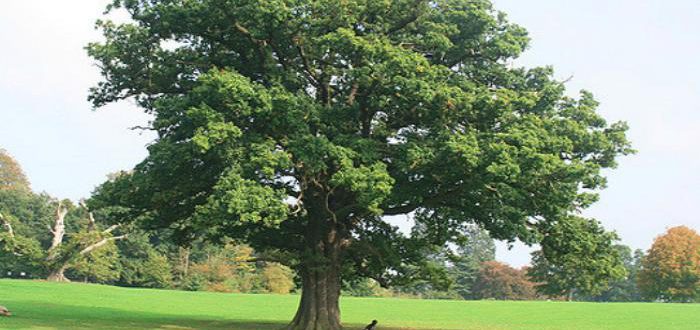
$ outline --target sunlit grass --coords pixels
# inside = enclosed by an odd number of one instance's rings
[[[6,305],[16,314],[10,318],[0,318],[0,329],[69,330],[110,329],[278,329],[293,317],[298,301],[298,295],[254,295],[120,288],[116,287],[73,283],[52,283],[33,281],[0,280],[0,305]],[[698,329],[700,325],[700,304],[606,303],[457,301],[345,297],[341,303],[343,321],[347,329],[360,329],[372,319],[379,319],[379,330],[398,329]]]

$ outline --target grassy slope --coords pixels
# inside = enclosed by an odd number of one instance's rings
[[[10,318],[0,318],[0,329],[66,330],[115,329],[278,329],[292,318],[299,296],[226,294],[120,288],[107,286],[78,284],[60,284],[30,281],[0,280],[0,304],[8,306],[16,315]],[[526,302],[416,300],[368,298],[344,298],[342,302],[343,320],[348,329],[361,329],[361,325],[374,318],[380,320],[381,330],[418,328],[447,329],[697,329],[700,325],[700,304],[604,303]]]

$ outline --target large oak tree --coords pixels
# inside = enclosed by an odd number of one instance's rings
[[[158,137],[148,148],[149,156],[130,173],[102,186],[92,201],[94,207],[117,204],[127,217],[153,227],[170,227],[184,240],[203,235],[246,240],[257,250],[293,265],[303,279],[300,307],[288,329],[341,329],[339,303],[341,276],[369,276],[388,286],[401,277],[420,274],[421,248],[460,239],[462,229],[475,222],[498,239],[537,242],[552,221],[566,221],[566,214],[594,203],[595,191],[606,184],[600,170],[614,166],[616,156],[630,152],[623,123],[609,124],[596,113],[597,104],[590,93],[582,92],[579,98],[566,97],[563,83],[554,79],[551,68],[517,69],[508,64],[528,46],[527,31],[509,22],[485,0],[344,0],[115,0],[108,10],[127,10],[133,21],[121,25],[107,20],[98,22],[106,41],[88,45],[89,54],[97,61],[104,79],[91,91],[89,98],[96,107],[124,99],[132,99],[155,118],[146,129],[156,130]],[[404,235],[383,216],[409,214],[428,231],[414,237]]]

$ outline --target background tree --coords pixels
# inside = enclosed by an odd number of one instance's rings
[[[627,246],[619,244],[614,246],[621,258],[627,273],[625,277],[611,281],[608,288],[604,290],[599,294],[586,297],[581,297],[585,300],[613,302],[620,302],[641,301],[642,299],[638,286],[638,275],[641,268],[641,264],[644,254],[642,250],[638,249],[633,251]]]
[[[121,271],[119,262],[119,250],[114,242],[110,241],[100,248],[90,253],[79,258],[73,263],[67,273],[68,278],[82,279],[84,282],[101,283],[113,283],[119,279]],[[85,240],[86,238],[73,237],[74,239]]]
[[[0,276],[19,276],[23,273],[27,278],[38,278],[46,275],[43,260],[45,256],[45,248],[49,243],[44,240],[47,238],[46,231],[47,220],[52,216],[52,210],[50,206],[50,197],[44,194],[38,196],[29,191],[10,189],[0,189],[0,252]]]
[[[537,290],[541,293],[552,296],[566,296],[570,301],[577,295],[598,295],[609,286],[610,282],[624,278],[627,274],[620,255],[613,244],[618,239],[616,234],[612,232],[606,232],[597,221],[574,216],[570,216],[566,221],[556,223],[549,229],[541,243],[541,250],[532,253],[532,266],[529,270],[529,274],[537,284]]]
[[[134,21],[126,23],[98,22],[106,41],[89,45],[88,50],[101,69],[104,80],[91,90],[89,98],[96,107],[130,97],[154,117],[151,127],[159,136],[148,148],[149,156],[130,173],[102,186],[93,205],[118,205],[129,210],[128,219],[144,219],[144,226],[171,228],[180,242],[207,236],[226,236],[247,242],[260,253],[285,253],[284,262],[295,268],[302,279],[302,298],[289,329],[340,329],[339,297],[342,277],[366,276],[388,285],[423,268],[420,250],[427,244],[443,245],[404,235],[381,216],[411,214],[443,240],[458,240],[465,225],[478,223],[496,239],[536,242],[549,222],[569,220],[564,215],[592,204],[595,191],[606,183],[599,170],[615,166],[615,156],[630,152],[623,123],[609,124],[595,112],[597,102],[585,91],[579,99],[568,98],[550,68],[521,69],[506,65],[528,46],[526,30],[509,22],[485,0],[318,1],[314,0],[114,0],[108,10],[125,9]]]
[[[116,240],[124,239],[127,235],[113,236],[112,232],[119,226],[112,226],[102,230],[89,210],[85,206],[78,208],[67,200],[56,200],[45,194],[36,195],[29,191],[6,190],[0,192],[0,195],[10,198],[0,200],[0,223],[2,227],[0,234],[0,249],[4,251],[0,258],[3,262],[1,268],[7,267],[7,271],[26,273],[31,277],[44,276],[49,280],[58,281],[68,281],[65,272],[93,254]],[[106,252],[101,256],[110,257],[112,261],[105,261],[102,265],[95,264],[90,268],[82,267],[79,271],[83,275],[89,270],[105,272],[104,266],[109,268],[117,256]],[[23,218],[19,219],[15,214]]]
[[[0,148],[0,190],[17,190],[30,191],[30,184],[24,172],[18,162],[4,149]]]
[[[642,262],[642,268],[639,274],[639,288],[646,299],[682,302],[700,301],[700,235],[692,229],[685,226],[672,227],[663,235],[658,236]]]
[[[487,232],[477,226],[471,226],[465,233],[465,239],[463,243],[459,244],[455,258],[451,261],[450,273],[453,279],[453,288],[463,299],[474,299],[476,298],[472,292],[472,288],[477,279],[480,270],[483,264],[488,261],[494,261],[496,248],[494,241]]]
[[[294,276],[293,272],[289,267],[276,263],[269,263],[264,267],[262,272],[263,282],[267,291],[271,293],[280,294],[286,294],[294,290],[295,284],[293,280]]]
[[[130,233],[129,239],[117,242],[119,253],[119,260],[120,276],[117,282],[117,285],[154,288],[168,288],[174,286],[173,271],[171,264],[165,254],[158,250],[156,245],[150,241],[151,235],[140,231],[135,231]],[[159,235],[156,231],[153,235]]]
[[[485,261],[479,269],[470,294],[475,299],[523,300],[532,300],[537,298],[537,294],[534,283],[529,280],[526,269],[516,269],[506,264],[496,261]]]

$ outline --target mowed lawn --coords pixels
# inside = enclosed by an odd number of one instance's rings
[[[0,329],[69,330],[108,329],[278,329],[293,317],[298,300],[297,295],[268,295],[230,294],[122,288],[108,286],[72,283],[50,283],[35,281],[0,280],[0,305],[5,305],[16,313],[12,318],[0,318]],[[700,329],[700,304],[528,302],[415,300],[411,299],[359,298],[345,297],[341,303],[344,323],[347,329],[360,329],[372,319],[379,319],[379,330],[412,329]]]

